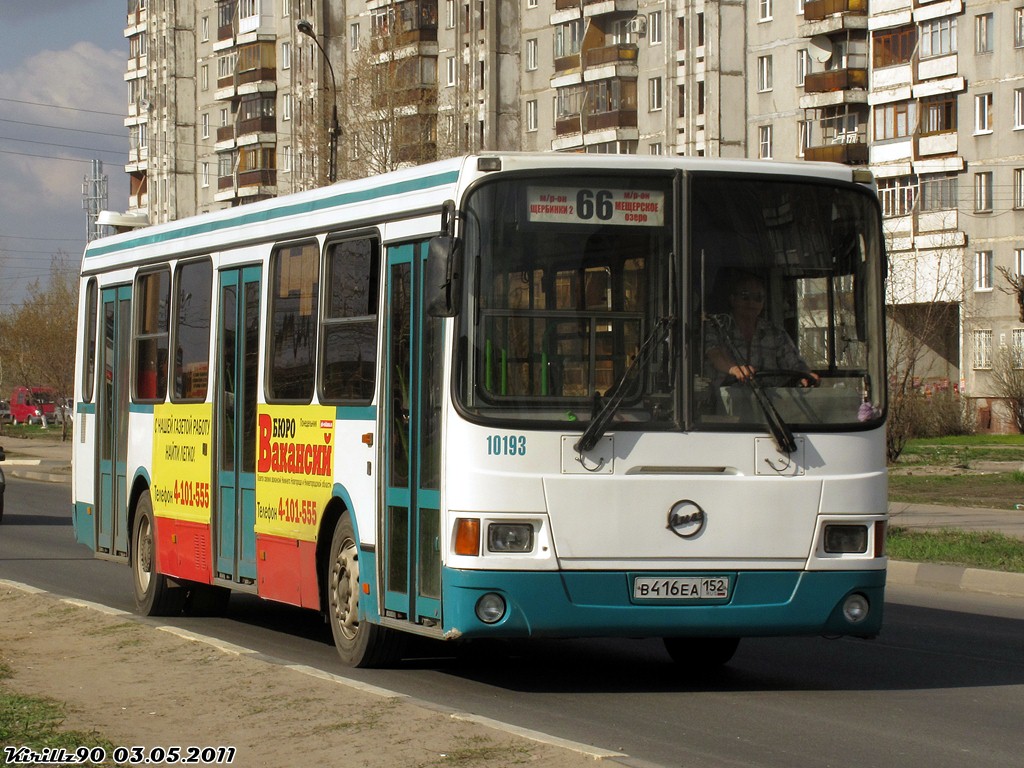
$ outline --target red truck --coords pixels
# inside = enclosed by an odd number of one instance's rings
[[[48,388],[38,387],[25,387],[21,386],[15,388],[10,399],[9,406],[13,424],[24,423],[41,423],[52,422],[55,417],[56,404],[54,391]]]

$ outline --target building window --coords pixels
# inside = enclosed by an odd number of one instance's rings
[[[526,130],[530,132],[537,131],[539,122],[538,115],[538,100],[531,100],[526,102]]]
[[[664,42],[663,37],[663,15],[662,11],[656,11],[648,15],[648,40],[650,45],[662,44]]]
[[[807,150],[811,148],[813,139],[813,121],[809,120],[802,120],[798,122],[798,140],[797,157],[804,157]]]
[[[803,86],[807,75],[811,73],[811,58],[809,52],[805,49],[799,49],[796,54],[796,86]]]
[[[209,162],[202,162],[201,165],[201,184],[203,188],[209,187],[210,183],[209,166]]]
[[[878,179],[878,194],[884,217],[895,217],[909,215],[913,210],[918,190],[916,176],[904,176]]]
[[[1015,168],[1013,172],[1013,205],[1014,209],[1024,209],[1024,168]]]
[[[282,121],[290,121],[292,117],[292,98],[291,94],[282,94]]]
[[[557,58],[577,54],[580,52],[583,33],[583,24],[582,20],[575,20],[565,24],[559,25],[555,31],[555,57]]]
[[[202,65],[201,70],[200,78],[201,82],[201,90],[206,91],[209,89],[209,69],[208,65]]]
[[[654,111],[661,110],[663,106],[662,78],[658,77],[649,79],[649,110]]]
[[[991,291],[993,278],[993,264],[991,251],[979,251],[975,253],[975,283],[974,287],[975,291]]]
[[[993,97],[991,93],[985,94],[979,94],[975,96],[975,126],[974,130],[975,134],[992,133],[993,107]]]
[[[989,13],[975,16],[975,53],[980,54],[991,53],[994,49],[994,25],[993,14]]]
[[[290,145],[283,145],[279,151],[280,157],[279,166],[283,173],[289,173],[292,169],[292,153]]]
[[[526,70],[531,71],[538,69],[538,42],[536,38],[526,40]]]
[[[773,146],[772,125],[758,126],[758,157],[761,159],[772,159],[773,155]]]
[[[772,18],[773,8],[773,4],[772,0],[758,0],[758,21],[770,21]]]
[[[758,92],[764,92],[772,90],[772,56],[762,56],[757,58]]]
[[[1019,248],[1014,250],[1014,275],[1017,277],[1024,277],[1024,248]]]
[[[926,135],[955,132],[957,128],[957,102],[955,96],[942,95],[924,98],[920,101],[921,124],[921,134]]]
[[[1014,12],[1014,48],[1020,48],[1024,47],[1024,7],[1017,7]]]
[[[664,154],[663,149],[663,145],[660,141],[649,145],[649,154],[653,156],[661,156]]]
[[[912,59],[913,54],[917,44],[917,26],[912,25],[902,28],[875,32],[872,39],[873,65],[877,68],[909,63]]]
[[[360,44],[361,32],[359,23],[350,23],[349,40],[349,49],[354,51],[360,49]]]
[[[453,56],[446,58],[446,86],[450,87],[455,85],[456,81],[457,63],[456,58]]]
[[[1014,90],[1014,130],[1024,128],[1024,88],[1019,88]]]
[[[981,172],[975,174],[975,212],[991,212],[993,204],[993,172]]]
[[[973,342],[973,368],[977,370],[991,369],[993,330],[976,330],[972,332]]]
[[[210,117],[209,113],[201,113],[201,137],[205,139],[209,138],[210,134]]]
[[[201,41],[205,42],[209,41],[210,30],[209,17],[205,16],[201,18]]]
[[[949,54],[957,51],[956,17],[951,16],[922,22],[920,30],[921,37],[920,41],[921,57],[924,58]]]
[[[918,107],[915,102],[902,102],[898,103],[877,105],[874,109],[874,140],[881,140],[908,137],[917,126],[916,112]]]
[[[920,179],[920,211],[925,212],[956,209],[958,204],[958,181],[956,176],[935,176]]]
[[[1011,360],[1013,368],[1018,369],[1024,368],[1024,328],[1012,329],[1012,337]]]
[[[285,40],[281,45],[281,67],[283,70],[287,70],[291,68],[291,43]]]

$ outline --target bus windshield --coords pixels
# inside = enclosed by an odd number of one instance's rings
[[[469,193],[464,212],[465,296],[458,329],[456,393],[460,407],[473,419],[580,428],[599,418],[611,429],[761,430],[780,417],[789,428],[804,430],[878,424],[884,407],[881,283],[882,250],[877,206],[867,189],[789,176],[767,177],[720,173],[589,175],[572,178],[519,177],[488,180]]]

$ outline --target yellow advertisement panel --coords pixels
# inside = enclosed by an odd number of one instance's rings
[[[154,416],[151,496],[155,515],[206,524],[210,523],[212,462],[211,428],[212,422],[212,406],[208,404],[154,405]]]
[[[256,532],[309,541],[315,540],[318,521],[333,488],[335,408],[320,406],[285,406],[261,405],[258,410],[256,473]]]

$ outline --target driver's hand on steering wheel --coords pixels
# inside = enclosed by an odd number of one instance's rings
[[[757,370],[754,366],[746,365],[733,365],[728,369],[727,373],[733,377],[738,381],[744,381],[755,376]]]

